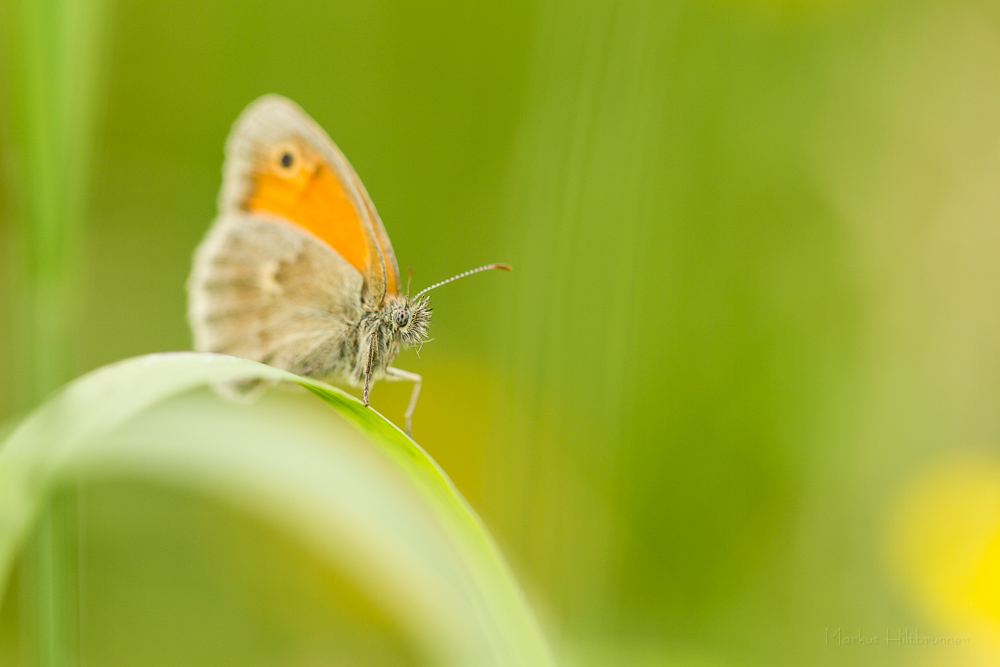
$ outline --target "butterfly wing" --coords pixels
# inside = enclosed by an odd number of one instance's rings
[[[267,363],[300,374],[334,375],[357,381],[357,342],[351,339],[366,307],[376,307],[399,292],[398,270],[387,234],[357,174],[323,130],[292,102],[277,96],[266,96],[251,104],[238,119],[227,142],[218,217],[195,255],[194,267],[188,283],[189,317],[197,350],[231,354]]]
[[[363,276],[363,301],[375,307],[399,293],[399,272],[388,236],[373,204],[360,179],[346,158],[329,137],[300,107],[280,96],[268,95],[252,103],[239,117],[227,142],[224,181],[219,203],[220,213],[247,212],[276,217],[296,226],[326,243]]]
[[[196,252],[193,272],[189,280],[189,320],[194,334],[196,350],[223,353],[252,359],[303,375],[342,373],[352,364],[351,322],[360,318],[362,307],[358,297],[362,288],[362,276],[351,264],[318,240],[280,221],[250,214],[232,214],[218,219]]]

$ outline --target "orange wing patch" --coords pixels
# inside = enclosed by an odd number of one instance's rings
[[[369,254],[361,220],[334,173],[316,157],[295,144],[276,147],[275,153],[258,170],[251,193],[245,205],[248,211],[274,213],[302,227],[327,243],[363,275],[367,276],[371,270]]]

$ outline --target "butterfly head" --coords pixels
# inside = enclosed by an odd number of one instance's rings
[[[418,345],[427,341],[432,309],[428,297],[421,295],[411,300],[405,297],[401,297],[391,301],[383,308],[383,320],[401,343],[407,347]]]

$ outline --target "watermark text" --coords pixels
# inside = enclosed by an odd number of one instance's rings
[[[953,635],[933,635],[921,633],[919,629],[906,627],[888,628],[883,632],[866,632],[860,628],[854,629],[847,629],[840,627],[834,628],[826,627],[825,632],[825,642],[827,646],[885,647],[934,646],[964,645],[969,643],[969,637]]]

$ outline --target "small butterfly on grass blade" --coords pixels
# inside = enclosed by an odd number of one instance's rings
[[[390,365],[402,348],[426,342],[431,310],[426,292],[453,280],[489,269],[511,270],[503,263],[481,266],[425,288],[412,297],[401,293],[399,270],[388,235],[365,188],[349,162],[323,130],[295,104],[282,97],[270,94],[251,103],[237,120],[227,141],[218,215],[195,254],[193,270],[188,281],[188,317],[197,351],[224,353],[256,360],[297,374],[362,386],[366,407],[372,382],[381,378],[414,382],[405,417],[406,432],[412,435],[412,418],[423,378]],[[230,390],[245,393],[251,388],[244,386]]]

